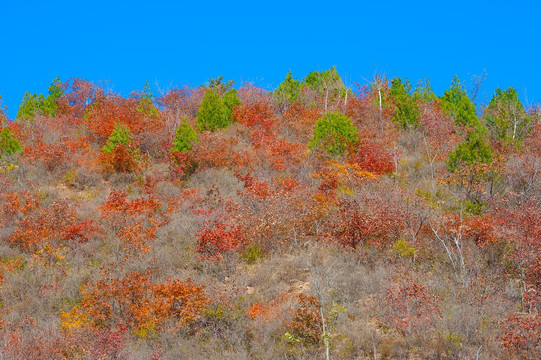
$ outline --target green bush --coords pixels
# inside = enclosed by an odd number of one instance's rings
[[[490,164],[492,157],[492,150],[486,138],[481,131],[474,131],[469,133],[464,141],[458,145],[454,152],[450,154],[448,164],[448,169],[453,172],[459,169],[461,165],[466,165],[471,166],[477,164]]]
[[[234,89],[230,89],[224,94],[223,98],[223,102],[226,108],[226,114],[228,122],[227,126],[228,125],[234,122],[232,115],[235,106],[239,105],[241,104],[241,100],[238,95],[236,90]]]
[[[197,135],[195,131],[189,123],[185,117],[179,125],[176,131],[175,136],[173,140],[173,145],[170,151],[171,153],[176,152],[182,153],[187,152],[192,149],[192,144],[198,141]]]
[[[485,121],[491,136],[498,141],[500,141],[505,145],[515,144],[518,148],[521,142],[526,135],[532,120],[528,115],[519,99],[516,89],[510,88],[504,91],[498,88],[489,104],[485,110]]]
[[[22,148],[18,140],[15,138],[13,136],[10,129],[6,125],[0,133],[0,154],[3,156],[9,156],[16,153],[20,152]]]
[[[39,95],[26,92],[24,96],[15,119],[24,120],[31,120],[37,115],[41,115],[54,116],[57,111],[57,99],[61,97],[64,91],[63,90],[59,78],[55,78],[49,87],[49,93],[47,97],[42,94]]]
[[[409,245],[404,239],[400,238],[395,242],[394,247],[394,251],[402,258],[408,258],[413,259],[415,254],[415,249],[414,247]]]
[[[289,104],[294,103],[298,100],[300,93],[301,88],[300,83],[297,79],[293,78],[291,71],[289,71],[284,81],[279,85],[278,89],[274,91],[273,96],[276,103],[280,106],[285,104]]]
[[[140,162],[141,156],[139,148],[133,143],[133,135],[127,126],[122,123],[116,123],[114,129],[108,139],[106,144],[102,148],[102,154],[100,154],[100,159],[103,169],[106,173],[119,172],[130,172],[137,171],[140,167]]]
[[[251,263],[253,263],[264,257],[264,254],[261,248],[257,244],[253,244],[253,245],[247,247],[241,254],[241,258],[243,258],[246,262]]]
[[[469,98],[463,85],[460,81],[458,77],[455,77],[450,88],[444,92],[444,93],[441,97],[442,103],[442,107],[453,116],[456,125],[474,128],[478,126],[479,122],[475,110],[475,106]]]
[[[394,78],[391,83],[390,93],[395,111],[392,120],[400,125],[404,128],[413,127],[417,127],[421,111],[414,97],[410,95],[411,91],[411,87],[410,83],[407,79],[403,82],[400,78]]]
[[[314,71],[308,74],[303,80],[300,87],[310,87],[313,91],[317,92],[321,97],[328,91],[329,99],[334,99],[338,97],[344,97],[346,94],[347,88],[344,84],[336,69],[336,65],[331,68],[325,71]]]
[[[127,146],[131,144],[133,140],[133,136],[129,128],[125,124],[121,123],[116,123],[114,129],[108,139],[106,144],[102,148],[101,150],[106,153],[112,153],[116,147],[120,144]]]
[[[220,128],[226,128],[229,124],[227,108],[219,94],[212,90],[208,90],[205,95],[202,101],[197,114],[197,127],[199,131],[208,130],[213,131]]]
[[[359,142],[359,138],[357,129],[348,117],[336,111],[331,113],[326,114],[318,120],[315,127],[314,136],[309,145],[310,148],[324,148],[330,155],[341,155],[348,151],[353,150]]]
[[[138,100],[139,104],[136,110],[149,117],[158,117],[159,115],[158,111],[154,104],[154,98],[153,93],[147,80],[144,85],[142,95]]]

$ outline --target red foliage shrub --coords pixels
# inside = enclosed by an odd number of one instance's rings
[[[338,205],[338,211],[337,218],[331,225],[332,232],[337,240],[342,246],[354,249],[361,245],[365,245],[388,246],[398,239],[404,230],[406,225],[406,215],[402,209],[396,204],[388,203],[380,198],[372,198],[364,197],[362,203],[355,200],[341,200]]]
[[[42,243],[49,242],[54,240],[61,241],[77,241],[81,242],[88,241],[98,230],[96,224],[91,220],[81,220],[77,214],[76,209],[67,200],[58,200],[49,207],[38,210],[18,223],[16,228],[8,239],[9,242],[19,245],[27,249],[34,250]]]
[[[243,149],[238,138],[234,136],[228,136],[221,132],[204,132],[199,135],[199,143],[194,145],[192,156],[193,161],[199,167],[204,169],[216,167],[220,167],[237,168],[247,166],[254,163],[254,159],[248,151]]]
[[[121,190],[112,192],[105,201],[104,205],[99,207],[105,223],[115,234],[120,240],[130,246],[130,250],[146,252],[150,251],[150,240],[155,239],[157,229],[166,224],[168,220],[167,213],[159,211],[163,204],[152,195],[147,198],[140,198],[128,201],[126,192]]]
[[[361,169],[380,175],[388,173],[392,173],[395,169],[392,156],[387,150],[383,144],[374,140],[364,139],[359,145],[357,153],[352,156],[349,160],[351,162],[359,165]]]
[[[315,107],[304,107],[299,102],[291,105],[284,115],[284,120],[286,124],[293,132],[297,136],[299,141],[303,143],[308,143],[311,139],[313,137],[315,125],[318,119],[324,114]]]
[[[98,93],[91,104],[87,106],[85,116],[87,126],[93,134],[103,141],[108,138],[113,131],[116,123],[122,123],[126,125],[134,135],[138,135],[144,132],[153,132],[160,128],[161,124],[158,115],[144,111],[141,106],[140,99],[136,97],[131,97],[126,99],[118,95],[105,95]]]
[[[173,152],[169,154],[169,160],[170,172],[172,179],[184,179],[191,175],[197,169],[198,165],[193,158],[193,156],[188,153]]]
[[[243,235],[243,228],[239,225],[233,225],[225,224],[219,220],[216,220],[211,222],[206,222],[201,230],[196,235],[198,245],[196,252],[200,254],[200,258],[207,259],[215,261],[219,261],[222,257],[224,253],[237,252],[241,250],[247,243],[246,239]]]
[[[503,348],[509,353],[521,359],[535,360],[541,358],[541,316],[538,314],[520,314],[514,313],[506,318],[501,324],[501,329],[503,333],[501,340]]]
[[[385,300],[391,312],[390,316],[390,320],[397,331],[404,335],[418,332],[429,327],[433,326],[437,318],[441,317],[442,312],[439,306],[439,300],[427,290],[427,286],[419,285],[412,282],[403,285],[398,289],[392,289],[388,290]]]
[[[26,190],[18,192],[7,191],[0,194],[0,202],[2,211],[0,215],[0,220],[3,225],[11,225],[27,216],[30,213],[39,206],[40,202],[38,194],[30,192]]]
[[[505,207],[497,209],[494,213],[500,232],[509,240],[512,251],[507,254],[507,258],[514,264],[514,275],[518,277],[521,282],[523,290],[523,307],[530,312],[538,312],[541,308],[541,262],[539,256],[541,253],[541,213],[539,210],[538,203],[534,198],[512,207],[507,203]]]

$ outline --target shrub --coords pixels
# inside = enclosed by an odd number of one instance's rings
[[[234,118],[232,116],[235,106],[239,105],[241,104],[241,100],[238,95],[236,90],[234,89],[230,89],[224,94],[223,99],[224,106],[226,107],[226,114],[228,122],[228,124],[234,122]]]
[[[26,91],[17,114],[16,118],[22,120],[29,119],[33,119],[36,115],[41,114],[49,116],[53,116],[56,114],[58,106],[57,101],[63,94],[62,84],[58,77],[54,79],[49,88],[49,93],[47,97],[42,94],[38,95],[36,94],[32,95]]]
[[[203,99],[199,108],[197,116],[198,130],[202,131],[207,130],[213,131],[220,128],[225,128],[229,124],[228,119],[228,110],[219,94],[212,90],[208,90]]]
[[[197,142],[198,138],[196,133],[192,127],[188,122],[186,118],[184,118],[179,125],[176,131],[175,136],[173,140],[173,145],[169,152],[173,153],[177,152],[182,153],[192,150],[192,143]]]
[[[379,175],[384,174],[391,173],[395,170],[395,166],[393,162],[392,156],[387,150],[384,145],[379,142],[367,139],[364,139],[360,144],[357,153],[353,156],[352,161],[360,166],[362,169]]]
[[[246,245],[247,241],[243,234],[243,229],[239,226],[226,224],[219,220],[215,220],[217,221],[205,223],[203,227],[196,235],[198,242],[198,247],[195,252],[201,254],[199,258],[220,261],[224,253],[236,252],[240,250]]]
[[[109,137],[106,144],[102,147],[102,151],[109,153],[113,152],[116,147],[120,144],[127,145],[131,144],[133,137],[132,133],[126,125],[122,123],[116,123],[113,131]]]
[[[418,126],[418,120],[420,116],[420,110],[418,105],[415,100],[415,98],[410,95],[411,91],[411,86],[407,78],[404,82],[399,78],[394,78],[391,83],[390,94],[395,110],[392,120],[401,125],[403,128],[414,127]]]
[[[347,116],[335,111],[331,113],[327,113],[317,121],[313,138],[308,145],[313,148],[323,147],[327,152],[333,155],[341,155],[347,151],[351,151],[358,144],[359,140],[357,129],[352,122]]]
[[[468,134],[465,141],[459,144],[453,153],[450,154],[448,164],[448,169],[451,171],[456,171],[461,165],[488,164],[491,162],[492,156],[492,150],[486,139],[481,132],[474,131]]]
[[[139,166],[140,153],[138,148],[133,143],[133,135],[127,126],[122,123],[116,123],[113,131],[108,139],[106,144],[101,149],[103,153],[101,154],[100,159],[105,171],[110,172],[128,172],[137,170]]]
[[[9,156],[13,154],[17,153],[21,151],[21,146],[17,139],[14,138],[11,131],[8,127],[4,127],[0,133],[0,155]]]
[[[289,71],[284,81],[279,85],[278,89],[274,91],[273,96],[276,103],[280,106],[286,104],[291,104],[296,102],[300,94],[300,84],[298,80],[293,78],[291,71]]]

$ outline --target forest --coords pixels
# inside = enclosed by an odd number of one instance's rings
[[[366,83],[346,86],[335,67],[296,78],[290,71],[275,90],[217,77],[198,87],[180,86],[153,92],[149,83],[125,97],[104,85],[77,78],[52,81],[47,94],[26,93],[13,120],[0,105],[0,359],[450,359],[541,359],[541,109],[539,104],[522,104],[516,88],[497,89],[489,101],[482,103],[477,95],[483,79],[468,82],[455,78],[442,94],[435,94],[426,78],[414,86],[408,79],[378,75]]]

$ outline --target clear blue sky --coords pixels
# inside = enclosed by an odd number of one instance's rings
[[[409,78],[414,85],[421,78],[427,77],[439,95],[447,88],[455,74],[465,81],[473,74],[481,74],[485,68],[488,75],[482,95],[489,100],[495,88],[512,86],[518,90],[524,103],[541,101],[541,2],[537,1],[351,1],[188,1],[20,1],[0,0],[0,93],[9,109],[9,117],[14,117],[25,91],[45,94],[52,79],[58,76],[63,80],[78,77],[93,81],[108,80],[108,87],[125,95],[142,87],[146,80],[166,89],[174,85],[200,85],[209,78],[221,75],[236,82],[249,81],[266,88],[276,87],[283,79],[290,68],[299,80],[313,70],[324,70],[335,64],[340,74],[348,83],[365,82],[376,73]]]

